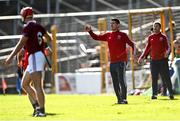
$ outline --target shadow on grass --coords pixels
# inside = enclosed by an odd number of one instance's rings
[[[152,100],[147,100],[149,101],[145,100],[145,101],[141,102],[143,101],[139,102],[128,102],[128,104],[117,104],[117,103],[110,105],[112,106],[116,106],[129,105],[135,105],[142,104],[140,105],[147,104]]]
[[[57,114],[59,113],[46,113],[46,116],[52,116],[63,115],[63,113],[59,114],[61,113]],[[32,116],[32,115],[31,114],[31,116]]]
[[[59,115],[63,115],[63,114],[51,113],[46,113],[47,116],[52,116]]]
[[[129,105],[127,104],[120,104],[116,103],[111,105],[112,106],[116,106],[125,105]]]
[[[160,100],[164,100],[164,101],[168,100],[172,101],[174,100],[178,100],[180,99],[175,98],[171,100],[172,99],[166,98],[168,99],[157,99]]]

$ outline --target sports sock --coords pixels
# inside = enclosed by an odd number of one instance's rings
[[[46,108],[42,107],[40,108],[40,112],[45,113],[45,109]]]
[[[36,100],[34,104],[32,104],[32,105],[34,109],[37,109],[35,108],[39,106],[39,105],[37,101]]]

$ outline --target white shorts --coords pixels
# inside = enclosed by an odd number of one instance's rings
[[[45,61],[45,57],[44,54],[40,51],[37,52],[33,54],[30,54],[28,59],[28,63],[29,63],[26,70],[27,71],[30,73],[36,72],[39,71],[44,71],[45,63],[46,59]]]

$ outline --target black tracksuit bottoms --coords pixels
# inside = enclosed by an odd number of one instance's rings
[[[111,63],[110,66],[110,71],[113,83],[114,90],[117,97],[118,101],[121,101],[125,99],[126,101],[127,95],[127,86],[125,76],[126,78],[126,63],[124,62],[118,62],[116,63]]]
[[[172,85],[170,77],[169,67],[168,63],[168,59],[164,59],[160,60],[151,60],[150,64],[150,68],[152,77],[152,88],[153,94],[151,95],[156,96],[157,96],[158,84],[158,76],[160,73],[161,78],[163,82],[166,86],[168,90],[170,95],[173,95]]]

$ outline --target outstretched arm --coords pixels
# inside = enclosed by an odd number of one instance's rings
[[[24,46],[28,39],[28,37],[24,36],[22,36],[19,41],[15,47],[15,48],[8,57],[5,61],[5,63],[6,65],[10,64],[13,58],[22,48]]]
[[[88,32],[92,31],[91,26],[92,25],[85,25],[85,31]]]
[[[105,33],[106,34],[102,34],[98,35],[93,32],[90,25],[86,25],[85,27],[85,31],[89,32],[90,35],[94,40],[105,41],[107,40],[107,34]]]

